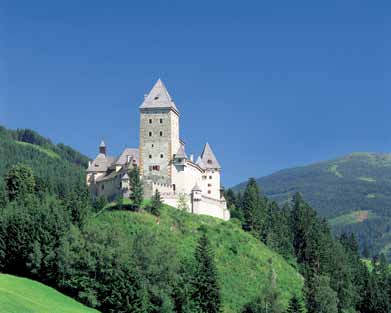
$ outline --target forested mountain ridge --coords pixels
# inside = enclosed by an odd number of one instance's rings
[[[50,140],[43,137],[34,131],[26,129],[10,130],[0,126],[0,177],[3,177],[10,167],[18,163],[26,164],[32,168],[36,177],[36,182],[40,187],[58,195],[63,196],[70,192],[77,186],[82,190],[85,186],[85,169],[88,164],[88,158],[77,151],[63,144],[54,145]],[[0,193],[3,188],[2,183],[4,183],[0,178]]]
[[[353,153],[334,160],[321,162],[305,166],[282,170],[268,176],[262,177],[256,180],[265,195],[270,199],[283,203],[291,198],[294,193],[300,192],[309,204],[316,209],[323,216],[328,218],[336,233],[347,232],[355,232],[363,246],[373,247],[373,254],[383,250],[390,258],[389,246],[391,242],[391,154],[379,153]],[[233,188],[237,191],[244,188],[244,183]]]

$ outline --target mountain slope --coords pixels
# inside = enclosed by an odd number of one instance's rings
[[[8,130],[0,126],[0,177],[4,176],[10,167],[20,162],[27,164],[32,168],[41,188],[47,188],[51,192],[61,195],[65,194],[71,190],[71,186],[84,186],[85,178],[85,174],[84,170],[89,159],[71,148],[61,144],[55,145],[49,140],[30,130]],[[0,184],[2,183],[2,179],[0,179]]]
[[[390,225],[391,209],[391,154],[367,153],[354,153],[335,160],[322,162],[306,166],[282,170],[271,175],[257,179],[258,183],[267,197],[280,203],[288,200],[296,192],[301,192],[305,200],[323,216],[329,218],[336,232],[353,231],[357,233],[361,242],[373,247],[373,252],[383,251],[389,254],[387,246],[391,241]],[[234,188],[239,189],[244,188],[245,183]]]
[[[2,313],[94,313],[92,312],[98,313],[98,311],[91,309],[60,293],[53,289],[35,281],[10,275],[0,274],[0,307]]]
[[[300,274],[279,255],[271,250],[249,234],[244,232],[235,222],[226,222],[210,217],[184,213],[168,206],[164,206],[159,219],[147,213],[138,213],[122,211],[107,211],[97,217],[93,223],[104,231],[111,225],[115,225],[116,232],[120,229],[122,240],[126,240],[125,245],[130,246],[140,232],[157,235],[160,245],[164,247],[168,246],[174,249],[176,254],[182,261],[193,258],[195,247],[201,232],[199,228],[203,225],[207,227],[207,233],[214,250],[222,296],[224,312],[228,313],[239,312],[242,306],[261,294],[263,286],[268,286],[270,273],[274,268],[277,278],[277,286],[281,292],[284,304],[287,305],[290,297],[294,294],[300,295],[303,285],[303,280]]]

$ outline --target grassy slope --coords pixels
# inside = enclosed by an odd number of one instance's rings
[[[108,211],[101,214],[94,221],[104,227],[114,223],[121,226],[122,231],[131,237],[141,230],[157,233],[160,237],[174,244],[178,254],[182,258],[192,257],[199,234],[199,227],[207,224],[209,237],[214,248],[222,292],[222,297],[224,305],[224,312],[238,312],[240,307],[258,295],[263,287],[268,285],[268,278],[271,268],[268,260],[272,260],[273,267],[277,274],[277,284],[282,293],[284,304],[287,304],[289,298],[294,294],[301,294],[303,283],[302,278],[295,269],[291,266],[279,255],[275,253],[250,235],[242,231],[240,227],[233,222],[226,222],[210,217],[182,213],[165,205],[159,224],[155,217],[146,213],[137,213],[122,211]],[[182,232],[175,225],[178,219],[182,220]]]
[[[333,225],[336,232],[356,232],[361,242],[367,242],[367,246],[374,246],[374,252],[383,251],[391,258],[391,233],[388,226],[391,222],[391,154],[369,153],[354,153],[335,160],[321,162],[306,166],[283,170],[268,176],[257,179],[257,181],[266,195],[271,199],[281,203],[288,200],[295,192],[301,192],[306,200],[323,216],[328,217]],[[357,218],[357,212],[370,211],[367,219]],[[243,183],[235,188],[244,188]]]
[[[91,313],[95,312],[98,313],[98,311],[91,309],[60,293],[53,289],[37,282],[27,279],[4,274],[0,274],[0,308],[2,313]]]

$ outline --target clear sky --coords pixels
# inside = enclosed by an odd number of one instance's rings
[[[144,97],[159,77],[165,82],[181,113],[181,137],[185,140],[187,152],[199,154],[206,140],[210,143],[223,167],[223,183],[228,186],[241,182],[251,176],[262,176],[284,168],[337,157],[355,151],[391,152],[391,1],[290,1],[69,1],[5,1],[0,3],[0,124],[10,128],[31,128],[54,141],[70,145],[91,157],[95,156],[100,139],[104,137],[110,153],[118,155],[125,146],[138,146],[138,108]]]

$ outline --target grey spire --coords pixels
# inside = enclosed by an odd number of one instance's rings
[[[186,156],[184,145],[180,145],[180,146],[175,156],[175,158],[179,158],[182,159],[180,158],[184,159],[187,158],[187,154]]]
[[[201,155],[201,159],[205,165],[206,168],[209,169],[221,169],[221,167],[212,150],[209,144],[207,142],[204,147],[204,149]]]
[[[159,78],[158,80],[153,87],[149,93],[145,98],[144,101],[140,107],[140,109],[153,108],[171,108],[178,113],[180,113],[179,112],[175,104],[162,81]]]
[[[193,191],[202,191],[198,184],[198,183],[197,181],[195,185],[192,190]]]

